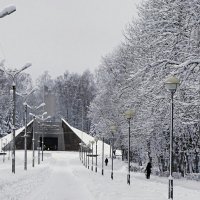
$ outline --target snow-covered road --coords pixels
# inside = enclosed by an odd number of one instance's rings
[[[101,176],[101,169],[99,168],[97,173],[86,168],[81,163],[77,152],[45,152],[44,160],[38,167],[37,163],[34,169],[29,164],[27,172],[23,170],[23,151],[17,151],[16,175],[11,173],[11,163],[6,159],[6,163],[0,162],[0,170],[1,174],[0,179],[0,200],[80,200],[132,200],[130,199],[139,200],[167,200],[168,181],[167,178],[156,177],[152,176],[150,180],[145,179],[144,174],[136,173],[131,173],[131,184],[130,186],[126,184],[126,166],[118,159],[114,160],[114,180],[111,180],[110,175],[110,163],[105,169],[105,175]],[[174,180],[174,200],[186,200],[190,199],[195,200],[199,199],[200,195],[200,182],[181,180]],[[31,152],[29,152],[29,156],[31,156]],[[29,159],[29,163],[31,163],[31,159]]]

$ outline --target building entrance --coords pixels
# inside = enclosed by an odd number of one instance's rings
[[[58,138],[54,137],[44,137],[44,150],[49,150],[54,151],[58,150]],[[41,141],[41,138],[40,139]]]

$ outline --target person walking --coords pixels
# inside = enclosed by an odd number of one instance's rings
[[[146,178],[149,179],[150,179],[151,170],[152,166],[151,162],[148,162],[148,163],[145,170],[146,174]]]
[[[106,157],[105,161],[106,167],[108,163],[108,159]]]

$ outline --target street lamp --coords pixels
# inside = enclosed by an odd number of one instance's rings
[[[34,124],[35,126],[35,120],[36,118],[34,114],[30,113],[28,114],[33,116],[33,120],[32,135],[33,133],[32,140],[32,167],[36,166],[35,165],[35,132],[34,128],[35,130]],[[46,105],[45,104],[44,102],[42,103],[38,106],[35,106],[33,107],[27,104],[27,107],[32,110],[36,112],[38,109]]]
[[[45,114],[46,116],[47,112],[44,112],[42,115],[36,116],[35,117],[43,122],[42,129],[42,160],[43,162],[43,157],[44,143],[44,121],[45,121],[50,118],[51,118],[51,116],[47,116],[45,119],[44,116]]]
[[[87,146],[88,152],[88,170],[89,168],[89,157],[90,153],[89,155],[90,149],[90,144],[89,142]]]
[[[171,93],[171,109],[170,132],[170,153],[169,157],[170,161],[169,172],[169,190],[168,197],[169,199],[173,199],[173,181],[172,172],[173,156],[173,111],[174,107],[173,98],[178,86],[180,85],[180,81],[174,76],[172,76],[165,81],[165,85],[166,89],[170,91]]]
[[[14,5],[10,5],[4,8],[4,9],[0,11],[0,18],[2,18],[6,16],[11,14],[12,13],[16,11],[16,7]]]
[[[116,131],[116,125],[115,127],[114,125],[110,127],[111,132],[112,136],[112,145],[111,143],[112,146],[111,157],[112,155],[111,160],[112,158],[111,171],[111,179],[113,179],[113,153],[114,139],[114,134]]]
[[[26,69],[30,67],[31,65],[31,63],[28,63],[24,65],[21,69],[17,70],[6,70],[2,65],[0,69],[0,70],[8,74],[12,80],[13,84],[12,82],[13,99],[13,122],[12,127],[13,131],[12,148],[12,173],[15,173],[15,128],[16,130],[15,123],[16,106],[16,84],[15,82],[17,77],[20,73],[21,72]]]
[[[127,180],[127,184],[131,185],[130,184],[130,122],[133,116],[134,112],[132,110],[128,110],[125,112],[125,116],[128,121],[129,130],[128,133],[128,169]]]
[[[90,141],[90,142],[92,146],[92,164],[91,169],[93,172],[93,145],[95,141]]]
[[[49,116],[45,118],[44,117],[45,114],[46,116],[47,112],[45,112],[41,115],[35,115],[31,113],[28,113],[38,119],[44,123],[44,121],[45,121],[50,118],[52,117],[50,116]],[[42,130],[43,128],[42,133],[42,162],[43,160],[43,155],[44,141],[44,125],[41,127],[43,127]],[[38,156],[40,153],[40,147],[39,149],[40,145],[39,147],[40,142],[40,138],[39,136],[38,143]],[[39,106],[37,107],[41,107],[45,105],[45,103],[43,103]],[[38,165],[40,163],[38,160]]]
[[[104,136],[102,139],[102,175],[104,175]]]
[[[94,139],[94,140],[96,143],[96,161],[95,172],[97,172],[97,146],[98,138],[97,135]]]
[[[24,142],[24,152],[25,150],[24,159],[24,170],[27,170],[27,135],[28,137],[27,132],[27,107],[31,107],[29,106],[28,105],[26,101],[30,94],[31,95],[35,90],[36,89],[32,90],[29,94],[26,95],[25,102],[23,104],[25,108],[25,127]]]

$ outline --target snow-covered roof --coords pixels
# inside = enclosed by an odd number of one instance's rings
[[[82,131],[78,129],[71,126],[66,120],[62,119],[63,122],[78,136],[81,140],[83,142],[87,145],[90,141],[94,141],[94,137],[93,137]],[[100,155],[102,154],[102,145],[103,143],[101,139],[99,139],[97,143],[97,154]],[[110,145],[109,145],[105,143],[104,144],[104,154],[105,156],[109,156],[110,154]],[[121,150],[116,150],[116,155],[121,155]],[[94,154],[96,151],[96,145],[94,142],[93,149]]]
[[[5,136],[1,138],[2,142],[0,142],[0,149],[2,152],[2,145],[4,148],[3,144],[6,143],[7,144],[11,142],[12,140],[13,134],[11,133],[9,134],[8,134]],[[15,131],[15,136],[16,138],[18,134],[19,135],[23,130],[24,132],[25,127],[24,126],[20,128]],[[28,126],[34,121],[32,120],[26,125]]]

